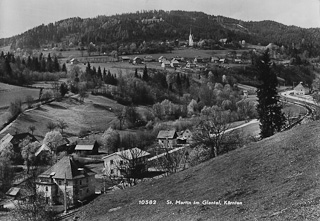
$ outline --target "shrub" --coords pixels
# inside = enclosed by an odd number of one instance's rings
[[[20,99],[16,99],[15,101],[10,103],[9,110],[10,113],[12,117],[16,117],[18,115],[22,112],[22,101]]]

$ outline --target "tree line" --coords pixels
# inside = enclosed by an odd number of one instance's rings
[[[59,79],[61,74],[66,73],[66,64],[60,65],[60,64],[56,56],[52,58],[49,53],[46,59],[42,53],[38,56],[28,56],[28,58],[20,58],[20,56],[15,56],[9,52],[5,54],[2,50],[0,57],[0,81],[13,84],[20,85],[29,84],[35,81],[51,81]]]

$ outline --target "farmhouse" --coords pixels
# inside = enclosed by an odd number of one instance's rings
[[[217,57],[211,57],[211,62],[216,63],[218,63],[220,59]]]
[[[45,197],[46,201],[49,205],[62,204],[63,202],[65,192],[67,196],[67,201],[68,205],[74,205],[95,193],[95,183],[94,172],[82,165],[71,156],[65,156],[54,165],[46,171],[38,176],[36,184],[37,191]]]
[[[129,61],[130,59],[130,57],[126,56],[122,56],[121,59],[123,61]]]
[[[72,58],[70,61],[71,64],[78,64],[79,62],[79,60],[75,58]]]
[[[305,95],[306,94],[306,90],[303,86],[301,81],[294,89],[294,95]]]
[[[140,174],[146,171],[147,171],[146,164],[147,160],[147,156],[151,155],[149,153],[138,148],[133,148],[127,150],[119,151],[109,155],[102,158],[104,161],[104,173],[109,176],[116,178],[130,176],[134,174],[132,173],[140,173]]]
[[[186,65],[187,68],[195,68],[196,66],[196,64],[194,63],[190,63],[189,61]]]
[[[76,145],[75,149],[74,149],[77,155],[82,156],[90,155],[94,155],[98,154],[98,151],[99,145],[96,140],[94,143],[95,144],[80,144]]]
[[[178,67],[180,63],[178,63],[180,62],[175,59],[172,59],[171,61],[171,65],[170,63],[171,67]]]
[[[160,147],[165,148],[173,148],[177,143],[176,139],[178,136],[176,132],[176,130],[172,129],[174,130],[163,130],[159,131],[158,135],[157,136],[158,142],[160,146]]]
[[[192,133],[189,129],[185,129],[187,130],[181,131],[178,133],[177,141],[177,144],[185,144],[190,142],[192,138]]]
[[[133,65],[138,64],[142,64],[142,59],[138,57],[135,57],[133,60],[132,64],[135,64]]]
[[[227,59],[223,58],[224,59],[220,59],[219,62],[220,63],[227,63]]]
[[[171,62],[167,60],[164,60],[161,65],[162,68],[169,67],[171,66]]]
[[[153,57],[154,56],[148,55],[146,56],[145,56],[143,60],[146,62],[151,62],[155,60]]]
[[[164,56],[160,56],[158,59],[159,63],[161,63],[166,60],[167,60]]]
[[[0,153],[4,147],[5,144],[10,143],[12,144],[14,149],[15,149],[19,148],[19,144],[25,139],[30,139],[31,142],[39,141],[31,134],[29,133],[23,133],[12,135],[9,133],[3,137],[0,141]]]

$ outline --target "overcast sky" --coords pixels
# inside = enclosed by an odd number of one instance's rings
[[[53,22],[72,17],[79,17],[83,18],[94,17],[98,15],[112,15],[117,13],[134,12],[141,10],[161,9],[166,11],[173,10],[202,11],[211,15],[221,15],[247,21],[273,20],[288,25],[294,25],[307,28],[314,27],[320,27],[320,19],[319,0],[112,0],[114,1],[106,0],[0,0],[0,38],[5,37],[9,37],[21,33],[39,25]]]

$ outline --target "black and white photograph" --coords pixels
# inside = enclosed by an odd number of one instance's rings
[[[134,0],[53,0],[0,0],[0,221],[192,221],[275,220],[320,220],[320,0]]]

